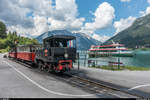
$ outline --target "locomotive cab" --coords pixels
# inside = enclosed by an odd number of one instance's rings
[[[75,61],[76,53],[76,38],[72,36],[58,35],[54,35],[56,36],[52,36],[47,38],[43,40],[44,50],[45,56],[50,57],[52,59],[53,57],[53,60],[60,60],[64,59],[62,60],[67,60],[67,59]]]

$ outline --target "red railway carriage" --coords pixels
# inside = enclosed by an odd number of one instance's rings
[[[12,58],[16,58],[17,56],[16,48],[14,48],[10,50],[8,56],[8,57]]]
[[[8,56],[12,58],[16,58],[16,52],[10,52]]]
[[[32,62],[34,62],[35,56],[35,51],[38,46],[36,45],[21,45],[23,46],[18,46],[17,49],[17,54],[16,58],[22,60]]]

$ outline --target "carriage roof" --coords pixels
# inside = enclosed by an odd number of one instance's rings
[[[29,44],[31,45],[19,45],[16,47],[41,47],[40,43],[39,45],[35,45]]]

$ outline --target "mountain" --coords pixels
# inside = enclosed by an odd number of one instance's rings
[[[44,38],[54,35],[68,35],[75,36],[77,41],[77,49],[80,50],[88,50],[89,49],[91,45],[97,45],[101,44],[101,42],[94,39],[84,33],[73,33],[66,30],[55,30],[53,31],[49,31],[42,34],[36,38],[40,43],[42,43]]]
[[[125,44],[126,47],[133,48],[137,46],[141,46],[145,45],[150,44],[150,14],[148,15],[147,15],[143,17],[141,17],[135,20],[135,22],[128,28],[119,33],[115,36],[111,38],[104,43],[102,44],[109,44],[113,43],[110,41],[114,40],[112,41],[117,42],[124,44]]]

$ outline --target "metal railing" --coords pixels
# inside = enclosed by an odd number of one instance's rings
[[[90,58],[88,54],[88,51],[78,51],[76,63],[73,64],[78,66],[78,68],[79,70],[81,66],[85,67],[89,67],[93,66],[91,67],[100,66],[108,66],[113,67],[114,65],[118,65],[118,69],[120,69],[120,65],[123,66],[125,65],[121,62],[120,61],[120,60],[118,57],[119,60],[117,61],[113,61],[106,59],[108,60],[104,59],[98,59],[98,58],[96,55],[94,58]]]

